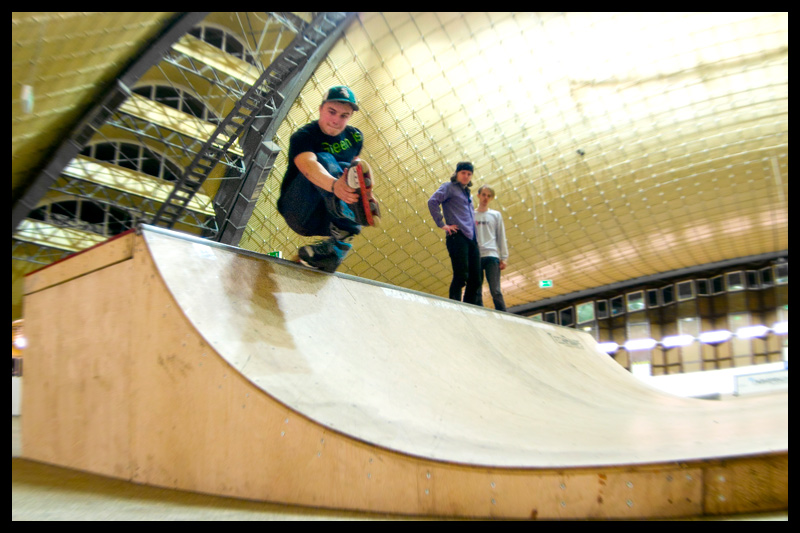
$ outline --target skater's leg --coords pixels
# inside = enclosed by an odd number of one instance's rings
[[[331,219],[323,199],[320,189],[302,175],[298,175],[281,195],[277,204],[278,209],[291,229],[302,236],[325,236],[329,235]]]
[[[317,189],[323,200],[331,222],[337,227],[352,235],[360,233],[361,229],[360,225],[356,221],[356,217],[350,206],[342,201],[331,192],[318,188]],[[316,154],[317,159],[329,174],[338,179],[344,172],[343,166],[329,153],[324,152]]]

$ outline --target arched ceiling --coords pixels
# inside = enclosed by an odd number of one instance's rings
[[[492,206],[504,215],[510,251],[509,266],[502,276],[507,305],[521,306],[547,298],[698,265],[788,250],[788,13],[687,14],[683,13],[361,13],[315,70],[272,140],[281,148],[240,245],[263,253],[278,250],[290,256],[303,241],[287,229],[274,207],[292,129],[315,118],[322,94],[331,85],[348,84],[355,90],[362,108],[350,122],[365,133],[364,157],[374,169],[384,217],[380,228],[367,228],[340,271],[446,297],[451,274],[442,231],[435,227],[427,210],[427,198],[453,173],[457,161],[470,160],[475,164],[474,186],[491,184],[498,195]],[[12,13],[12,198],[27,186],[36,170],[126,64],[143,53],[175,15],[167,13]],[[267,66],[286,40],[241,22],[267,19],[267,14],[211,13],[205,22],[239,33]],[[171,75],[164,68],[146,73],[144,80]],[[540,289],[539,280],[553,280],[553,288]]]

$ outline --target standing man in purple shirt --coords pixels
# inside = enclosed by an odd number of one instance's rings
[[[463,288],[463,302],[477,304],[481,287],[480,274],[480,253],[476,236],[476,229],[473,204],[469,188],[472,184],[473,166],[471,162],[459,162],[454,173],[449,182],[444,183],[431,197],[427,203],[435,224],[446,231],[446,245],[451,261],[453,277],[449,290],[449,298],[461,302]]]

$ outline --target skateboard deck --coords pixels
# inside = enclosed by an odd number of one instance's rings
[[[371,196],[372,184],[371,174],[368,170],[365,174],[363,164],[356,164],[356,170],[360,194],[360,201],[364,210],[369,227],[375,225],[375,219],[373,215],[369,201],[369,197]]]

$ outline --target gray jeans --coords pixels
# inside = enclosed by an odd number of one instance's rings
[[[499,311],[506,311],[506,307],[500,285],[500,274],[499,259],[495,257],[481,257],[481,264],[480,284],[483,285],[484,275],[489,284],[490,291],[493,301],[495,309]],[[482,291],[478,291],[478,304],[483,306],[482,295]]]

